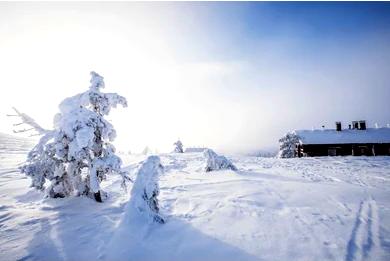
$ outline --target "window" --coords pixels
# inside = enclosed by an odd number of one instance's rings
[[[335,148],[329,148],[328,151],[328,156],[337,156],[337,149]]]

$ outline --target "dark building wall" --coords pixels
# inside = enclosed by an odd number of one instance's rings
[[[390,143],[376,144],[366,143],[368,144],[302,144],[304,145],[298,144],[296,146],[295,156],[298,157],[306,156],[310,157],[321,156],[346,156],[350,155],[357,156],[371,156],[390,155]]]

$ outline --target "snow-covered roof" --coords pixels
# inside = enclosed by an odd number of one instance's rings
[[[349,129],[344,129],[341,131],[337,131],[333,129],[315,130],[296,130],[295,133],[299,136],[300,144],[341,144],[364,143],[390,143],[390,128],[369,128],[365,130]]]

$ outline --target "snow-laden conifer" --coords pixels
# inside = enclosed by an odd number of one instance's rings
[[[159,177],[163,172],[163,167],[160,162],[160,158],[157,156],[149,156],[142,164],[138,169],[136,179],[133,185],[130,202],[128,203],[126,211],[128,215],[133,215],[135,210],[142,216],[150,221],[161,223],[164,223],[164,219],[160,216],[159,211],[158,197],[159,193],[159,188],[158,181]]]
[[[209,149],[205,149],[203,153],[206,162],[204,168],[206,172],[217,170],[228,169],[232,169],[230,170],[236,171],[237,169],[232,162],[222,155],[217,155],[213,150]]]
[[[177,141],[172,145],[176,146],[174,148],[174,152],[177,153],[182,153],[184,152],[183,147],[183,145],[181,141],[179,140]]]
[[[54,130],[47,132],[29,154],[26,164],[22,168],[22,172],[32,178],[32,186],[39,189],[46,189],[48,197],[65,197],[73,195],[93,195],[97,201],[102,202],[102,192],[99,185],[108,173],[120,173],[126,179],[125,173],[121,171],[121,160],[115,153],[115,148],[110,142],[114,140],[116,133],[112,125],[104,117],[109,114],[111,109],[119,104],[126,107],[127,103],[125,98],[115,93],[104,93],[100,91],[104,86],[103,76],[91,71],[91,85],[87,91],[65,99],[59,106],[60,111],[54,118]]]
[[[294,157],[295,149],[295,144],[299,142],[299,138],[295,132],[288,132],[280,139],[279,140],[280,149],[278,155],[279,158],[290,158]]]

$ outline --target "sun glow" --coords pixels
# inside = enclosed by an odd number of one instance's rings
[[[117,130],[118,136],[116,143],[119,149],[126,151],[140,151],[146,146],[158,151],[168,151],[172,149],[172,143],[179,138],[190,142],[185,145],[204,146],[213,145],[212,137],[222,132],[224,139],[230,140],[234,134],[234,126],[227,132],[223,124],[224,118],[238,113],[233,105],[231,111],[227,110],[222,99],[218,99],[218,94],[213,95],[212,87],[208,81],[209,77],[220,74],[225,69],[223,65],[202,63],[182,63],[175,60],[173,46],[169,46],[169,35],[162,36],[157,27],[144,22],[151,13],[133,11],[133,16],[127,18],[113,14],[104,15],[94,10],[74,10],[47,12],[37,8],[36,12],[23,12],[16,14],[14,20],[0,23],[7,36],[1,43],[1,56],[0,71],[7,71],[2,80],[7,86],[7,98],[1,106],[2,112],[11,112],[12,105],[30,115],[42,125],[48,128],[52,127],[52,120],[62,99],[80,92],[89,86],[89,71],[94,70],[103,75],[106,82],[106,91],[119,93],[127,98],[129,107],[125,109],[118,108],[112,111],[111,119]],[[10,119],[2,115],[2,130],[9,132],[12,128]]]

